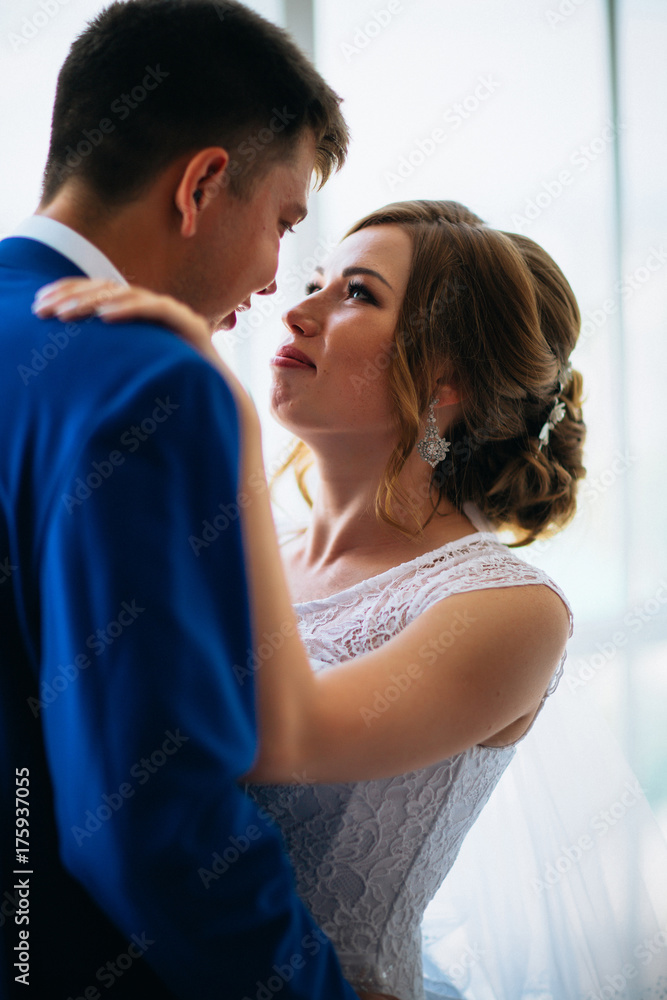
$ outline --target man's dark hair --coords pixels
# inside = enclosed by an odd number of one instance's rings
[[[235,0],[131,0],[113,3],[92,21],[73,44],[59,75],[53,115],[51,142],[44,176],[42,204],[50,202],[68,177],[78,177],[108,206],[120,205],[139,196],[159,172],[180,156],[210,146],[222,146],[231,154],[225,177],[234,195],[248,198],[255,182],[277,160],[289,160],[305,130],[311,130],[316,140],[316,169],[321,185],[344,161],[350,136],[339,108],[340,100],[285,32]]]

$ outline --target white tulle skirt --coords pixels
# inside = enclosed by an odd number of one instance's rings
[[[425,993],[429,999],[443,997],[485,1000],[658,1000],[667,998],[667,844],[636,778],[598,710],[592,706],[586,692],[570,690],[566,675],[545,705],[534,728],[519,745],[515,757],[465,841],[453,868],[426,912],[422,926]]]

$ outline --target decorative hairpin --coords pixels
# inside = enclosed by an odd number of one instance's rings
[[[546,420],[539,433],[539,439],[538,450],[541,451],[546,444],[548,444],[551,430],[564,418],[566,411],[566,405],[564,401],[557,400],[553,406]],[[562,383],[559,387],[559,394],[562,390]]]
[[[548,444],[550,437],[550,433],[554,428],[556,424],[563,420],[567,412],[565,402],[559,399],[565,386],[569,383],[573,374],[572,364],[568,361],[559,382],[557,391],[553,405],[539,433],[538,438],[539,439],[538,450],[542,451],[544,445]]]

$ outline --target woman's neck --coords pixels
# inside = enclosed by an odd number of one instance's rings
[[[367,442],[360,444],[357,454],[347,443],[345,450],[337,454],[313,449],[318,477],[318,486],[310,524],[302,538],[301,557],[304,565],[315,571],[331,566],[352,552],[358,557],[365,553],[376,554],[380,562],[396,554],[400,561],[448,541],[474,531],[470,522],[447,501],[441,501],[437,511],[440,516],[432,518],[422,534],[410,537],[378,517],[375,510],[375,498],[386,467],[389,453],[370,448]],[[432,469],[414,452],[405,464],[397,481],[398,495],[408,500],[404,508],[392,507],[393,518],[413,536],[418,526],[426,524],[433,512],[432,494],[430,488]]]

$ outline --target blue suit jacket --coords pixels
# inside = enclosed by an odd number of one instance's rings
[[[167,330],[147,324],[106,325],[97,319],[67,324],[36,319],[29,310],[36,290],[47,282],[80,272],[71,262],[37,241],[13,237],[0,243],[0,750],[2,807],[0,995],[26,995],[18,978],[27,964],[33,996],[52,999],[113,997],[236,1000],[354,998],[343,978],[332,947],[299,901],[277,829],[241,791],[236,781],[251,765],[257,749],[249,615],[236,493],[239,454],[237,414],[231,395],[219,376],[200,356]]]

